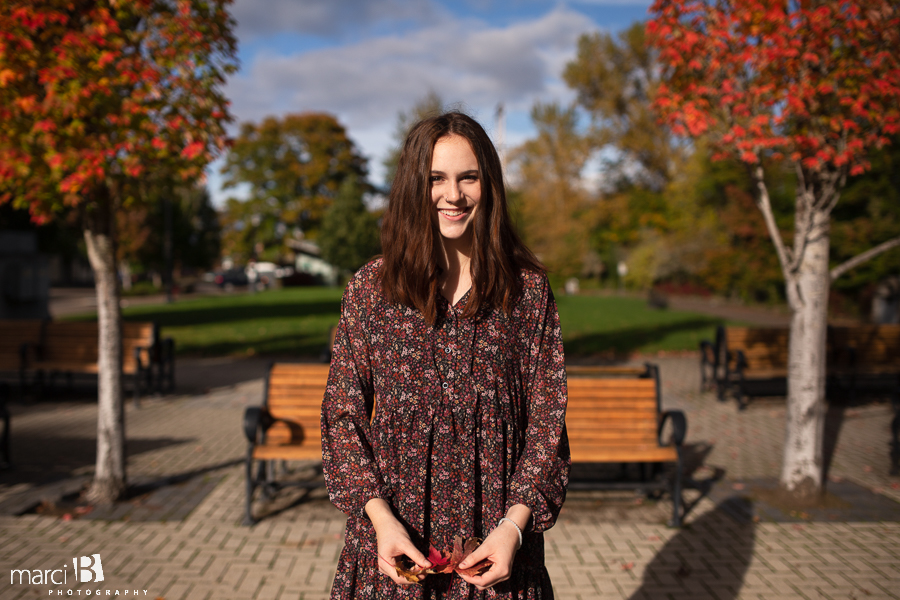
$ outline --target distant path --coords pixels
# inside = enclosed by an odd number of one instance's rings
[[[54,287],[50,289],[49,310],[52,318],[58,318],[95,312],[97,306],[95,289],[91,287],[84,287],[62,288]],[[164,304],[166,300],[166,294],[150,294],[152,295],[123,297],[121,303],[123,309],[130,306],[143,305]],[[211,295],[219,295],[229,292],[224,292],[214,285],[198,285],[201,289],[190,294],[176,295],[176,303],[179,298],[188,299]],[[247,293],[241,290],[230,293]]]
[[[706,298],[695,296],[668,296],[668,302],[671,309],[682,311],[688,311],[726,319],[740,321],[757,326],[788,326],[790,321],[790,315],[787,307],[781,306],[772,307],[748,306],[719,298]],[[51,288],[49,308],[52,317],[57,318],[87,313],[96,310],[96,300],[94,288]],[[126,297],[122,299],[122,307],[165,303],[166,299],[164,293],[155,295]],[[215,286],[204,286],[200,291],[180,296],[187,299],[207,295],[226,294]],[[230,293],[247,293],[242,290]],[[644,297],[628,294],[636,298]]]
[[[790,313],[786,307],[751,307],[716,298],[705,298],[693,296],[669,296],[668,300],[670,308],[675,310],[695,312],[726,319],[746,322],[751,325],[762,326],[787,326],[790,322]]]

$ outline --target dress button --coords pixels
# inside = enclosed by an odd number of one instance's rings
[[[449,385],[449,383],[445,382],[442,385],[442,386],[444,389],[448,389]]]
[[[445,348],[446,353],[451,353],[452,351],[451,346],[450,348],[449,346]]]

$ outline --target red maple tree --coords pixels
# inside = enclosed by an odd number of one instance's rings
[[[202,176],[204,166],[226,143],[225,124],[230,120],[227,101],[221,90],[227,74],[236,69],[234,23],[227,9],[230,0],[6,0],[0,4],[0,200],[28,210],[34,223],[43,223],[66,211],[78,212],[97,286],[100,356],[97,466],[89,497],[94,501],[113,501],[125,490],[124,424],[121,365],[121,318],[115,254],[115,214],[141,201],[141,183],[154,178],[195,179]]]
[[[756,188],[756,203],[764,217],[785,278],[787,299],[792,310],[789,357],[787,437],[781,476],[782,487],[799,497],[819,494],[822,488],[822,440],[825,409],[825,351],[828,292],[831,280],[864,260],[900,244],[900,239],[891,240],[841,265],[829,268],[829,218],[848,176],[866,171],[868,149],[890,142],[887,136],[900,131],[900,7],[892,0],[656,0],[646,29],[666,71],[655,102],[663,121],[679,134],[711,137],[718,145],[719,155],[735,155],[748,166]],[[797,178],[793,243],[786,244],[774,221],[762,163],[763,156],[792,162]]]

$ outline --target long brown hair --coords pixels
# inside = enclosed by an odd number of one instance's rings
[[[430,325],[436,321],[439,278],[440,234],[432,218],[433,211],[430,178],[433,149],[438,140],[448,135],[458,135],[468,140],[478,162],[482,193],[473,223],[473,244],[471,262],[472,289],[463,316],[473,317],[484,307],[501,308],[509,315],[522,287],[520,271],[526,269],[543,272],[544,268],[518,236],[509,216],[500,160],[496,150],[483,128],[471,117],[455,111],[422,120],[412,127],[402,148],[382,225],[383,262],[380,273],[382,289],[387,300],[418,308]]]

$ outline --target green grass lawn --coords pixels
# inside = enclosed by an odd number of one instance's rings
[[[338,322],[342,290],[335,288],[288,288],[254,294],[240,293],[179,300],[175,303],[127,307],[123,312],[127,321],[157,321],[165,335],[175,338],[177,354],[200,356],[244,355],[285,355],[310,358],[317,357],[327,342],[329,329]],[[567,356],[612,355],[621,356],[636,353],[655,353],[661,351],[696,350],[701,339],[712,339],[715,327],[723,320],[695,313],[651,309],[643,299],[611,296],[557,296]]]
[[[605,355],[623,356],[635,353],[654,353],[665,351],[697,350],[701,339],[713,340],[716,326],[725,322],[721,319],[691,312],[651,309],[643,299],[612,296],[593,296],[589,295],[561,296],[557,298],[566,356]]]
[[[177,353],[183,355],[208,356],[239,355],[294,355],[300,357],[317,357],[327,343],[330,328],[338,323],[342,289],[311,287],[264,291],[256,294],[238,293],[192,299],[179,299],[176,303],[127,307],[123,312],[125,319],[135,321],[155,321],[160,325],[163,335],[172,337],[175,341]]]

